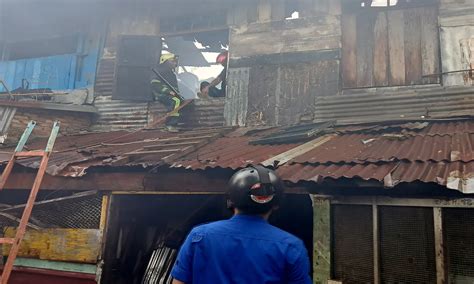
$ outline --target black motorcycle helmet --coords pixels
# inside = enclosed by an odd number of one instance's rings
[[[281,180],[274,171],[261,166],[251,166],[238,171],[231,178],[228,184],[228,204],[229,208],[236,208],[240,210],[245,214],[263,214],[268,212],[273,208],[278,205],[282,197],[284,187]]]

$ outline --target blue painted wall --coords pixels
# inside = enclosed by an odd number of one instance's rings
[[[11,90],[21,87],[21,83],[23,78],[27,79],[30,83],[29,89],[44,88],[49,88],[55,90],[75,89],[93,86],[95,79],[98,58],[101,45],[100,36],[81,38],[78,45],[77,52],[73,54],[68,54],[58,55],[36,58],[31,58],[0,62],[0,76]],[[5,91],[3,87],[0,84],[0,91]]]

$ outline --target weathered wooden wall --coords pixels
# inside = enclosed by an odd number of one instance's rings
[[[341,42],[340,17],[327,14],[319,17],[249,24],[232,30],[230,38],[230,60],[225,114],[227,125],[285,125],[294,124],[306,119],[311,120],[316,97],[321,96],[336,95],[339,90],[339,63]]]
[[[230,40],[231,59],[235,59],[259,55],[322,50],[340,49],[340,22],[338,17],[330,15],[325,16],[263,23],[254,23],[233,29]]]
[[[306,119],[311,120],[314,109],[315,97],[321,96],[333,95],[337,93],[338,89],[339,64],[337,60],[326,60],[314,62],[300,62],[277,65],[261,65],[253,66],[250,70],[248,101],[247,120],[247,125],[282,125],[295,124],[302,120]]]
[[[342,42],[342,60],[344,88],[394,86],[438,83],[438,76],[424,77],[424,76],[439,73],[440,68],[437,21],[437,7],[433,5],[417,8],[380,10],[374,9],[360,9],[354,12],[347,11],[342,19]]]
[[[102,235],[100,230],[96,229],[44,229],[40,230],[28,230],[21,244],[18,256],[23,257],[30,258],[87,263],[97,263],[99,255]],[[15,228],[6,228],[4,233],[6,237],[14,237],[16,231]],[[7,255],[9,250],[9,245],[3,245],[3,255]]]
[[[474,1],[470,0],[442,0],[440,4],[439,24],[440,26],[440,43],[442,67],[442,72],[450,72],[474,68]],[[443,84],[448,86],[459,85],[474,85],[474,76],[472,72],[456,72],[443,75]]]

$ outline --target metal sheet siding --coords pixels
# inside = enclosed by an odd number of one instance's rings
[[[315,122],[334,120],[341,124],[347,124],[365,122],[375,122],[391,120],[409,119],[442,118],[466,115],[472,115],[474,107],[474,88],[460,87],[445,88],[437,87],[439,88],[417,89],[409,91],[400,91],[392,93],[381,90],[377,92],[326,97],[318,97],[316,101],[315,116]]]
[[[462,50],[468,47],[463,47],[462,42],[470,39],[474,39],[474,25],[462,25],[460,26],[441,26],[440,29],[441,54],[442,60],[442,68],[443,72],[455,71],[468,69],[471,67],[466,65],[466,60],[470,60],[470,63],[474,65],[474,56],[469,57],[469,52]],[[469,74],[468,72],[460,72],[443,75],[443,84],[447,86],[466,85],[470,85],[474,84],[473,79],[468,80]]]
[[[148,103],[141,103],[119,100],[112,100],[112,96],[98,96],[95,100],[94,104],[98,111],[99,115],[97,120],[92,129],[95,131],[109,131],[125,129],[136,129],[141,128],[147,125],[148,117]]]
[[[250,68],[230,68],[228,72],[227,92],[225,102],[224,112],[225,120],[226,125],[231,126],[244,126],[246,122],[247,117],[248,105],[248,100]]]
[[[440,6],[439,20],[440,32],[440,41],[442,65],[442,71],[444,72],[468,69],[470,67],[465,65],[470,56],[470,64],[474,64],[474,57],[469,55],[469,51],[464,50],[463,42],[474,38],[474,17],[471,16],[474,14],[474,2],[470,1],[460,1],[442,0]],[[443,77],[443,84],[448,86],[455,85],[462,85],[473,84],[473,80],[466,81],[467,72],[445,74]]]
[[[0,62],[0,77],[5,78],[6,85],[12,90],[21,87],[21,83],[22,79],[27,79],[30,83],[29,87],[33,89],[42,88],[48,88],[56,90],[67,89],[74,89],[75,76],[76,56],[75,54],[68,54],[66,55],[62,55],[38,58],[27,59],[23,59],[12,61],[8,61]],[[0,90],[5,91],[2,86]]]
[[[99,61],[96,81],[94,90],[96,96],[112,96],[113,85],[114,81],[115,65],[115,58],[104,58]]]
[[[217,128],[225,126],[224,116],[225,100],[224,98],[213,98],[215,99],[206,100],[198,99],[194,100],[193,104],[188,107],[184,108],[182,112],[181,127],[186,129],[209,128]]]
[[[29,89],[48,88],[55,90],[61,90],[82,88],[92,86],[95,80],[100,41],[99,36],[93,37],[81,40],[78,49],[79,55],[75,53],[33,58],[20,59],[16,60],[0,62],[0,77],[6,82],[7,86],[11,90],[21,87],[22,79],[26,79],[30,82]],[[1,85],[0,86],[0,91],[5,91]]]

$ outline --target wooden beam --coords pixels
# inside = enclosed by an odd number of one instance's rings
[[[53,103],[35,102],[24,102],[12,101],[0,100],[0,106],[7,106],[21,108],[25,108],[42,109],[60,111],[82,112],[89,113],[97,113],[97,109],[93,106],[79,105],[70,105]]]
[[[41,186],[41,190],[63,190],[86,191],[92,190],[103,191],[153,191],[176,192],[225,192],[228,180],[233,173],[231,170],[219,173],[219,175],[208,175],[198,171],[176,170],[158,170],[158,172],[153,174],[144,172],[117,172],[113,173],[101,172],[89,173],[82,177],[62,177],[46,175]],[[30,189],[35,176],[35,173],[12,173],[8,180],[5,190],[26,190]]]
[[[97,266],[92,264],[75,263],[67,262],[54,261],[42,260],[26,258],[17,258],[15,262],[15,266],[27,267],[32,268],[53,270],[58,271],[62,271],[80,273],[85,273],[94,275],[97,271]]]
[[[40,190],[91,191],[129,192],[155,192],[183,194],[186,193],[213,193],[220,194],[226,191],[227,183],[234,171],[230,170],[216,170],[208,174],[201,171],[195,171],[179,169],[171,170],[160,170],[159,168],[157,173],[135,172],[91,172],[82,177],[64,177],[45,175]],[[12,173],[5,188],[7,190],[26,190],[30,189],[35,176],[35,173]],[[288,187],[286,192],[297,194],[308,194],[307,188],[298,187]],[[75,198],[72,196],[66,198]]]
[[[379,284],[380,282],[380,266],[379,259],[380,261],[379,242],[379,231],[378,212],[378,208],[376,204],[372,204],[372,214],[373,226],[372,224],[373,232],[373,252],[374,274],[374,284]]]
[[[322,198],[312,195],[311,195],[313,206],[314,219],[313,234],[313,279],[314,283],[325,283],[330,279],[331,263],[331,251],[330,249],[331,245],[330,238],[331,234],[330,227],[330,200],[326,198]]]
[[[326,136],[322,136],[296,147],[289,150],[285,152],[275,156],[267,160],[260,163],[265,166],[273,166],[274,162],[278,162],[278,167],[286,163],[295,157],[300,156],[318,147],[332,139],[335,135],[328,135]]]
[[[180,146],[186,146],[195,145],[201,143],[201,141],[192,141],[188,142],[179,143],[169,144],[165,144],[147,145],[143,146],[143,149],[150,150],[157,150],[165,148],[175,147]]]
[[[124,155],[133,156],[138,156],[149,155],[158,154],[173,153],[177,152],[181,150],[180,148],[177,148],[173,149],[167,149],[159,150],[147,151],[143,151],[129,152],[124,154]]]
[[[474,208],[474,198],[438,198],[440,199],[432,198],[396,198],[381,196],[374,197],[374,201],[372,201],[372,197],[352,196],[331,196],[331,203],[336,204],[370,205],[374,203],[381,206],[401,206],[424,207],[458,208]]]
[[[444,264],[444,249],[443,236],[442,213],[442,208],[438,207],[434,207],[433,210],[434,224],[434,228],[435,250],[436,264],[437,284],[442,284],[446,283],[445,269]]]
[[[85,191],[96,190],[100,191],[127,190],[144,190],[143,179],[146,173],[122,173],[89,173],[83,177],[78,178],[54,176],[45,174],[40,190],[76,190]],[[35,173],[12,173],[7,182],[5,188],[7,190],[28,190],[30,189],[35,177]]]

